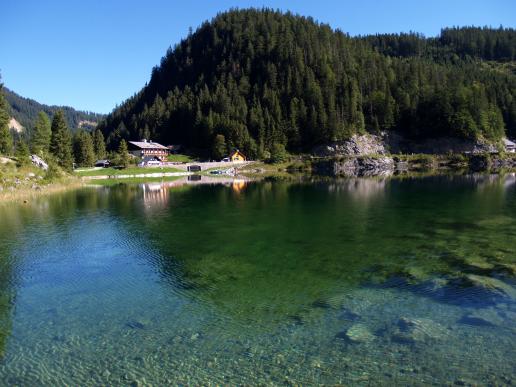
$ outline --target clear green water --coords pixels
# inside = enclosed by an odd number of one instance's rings
[[[482,175],[409,179],[357,179],[316,182],[271,181],[229,185],[167,186],[156,183],[90,188],[43,198],[29,204],[0,206],[0,385],[110,385],[289,384],[406,385],[480,384],[505,385],[516,382],[516,185],[514,176]]]

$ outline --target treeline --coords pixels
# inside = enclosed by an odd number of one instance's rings
[[[94,130],[96,125],[105,115],[89,112],[79,111],[67,106],[51,106],[40,103],[32,99],[22,97],[7,88],[4,88],[4,94],[9,106],[9,114],[13,117],[30,132],[34,126],[38,117],[40,111],[45,112],[49,117],[53,117],[56,112],[60,110],[63,112],[68,127],[75,131],[78,129]]]
[[[57,110],[51,121],[44,111],[39,111],[29,138],[25,136],[14,136],[8,127],[9,117],[9,106],[4,95],[2,86],[0,83],[0,155],[15,156],[20,165],[28,163],[30,154],[35,154],[50,162],[54,162],[66,171],[71,171],[74,165],[88,167],[93,165],[97,159],[105,159],[107,155],[104,137],[100,129],[93,132],[82,130],[76,131],[74,135],[69,128],[64,110]],[[126,143],[122,142],[123,157],[113,154],[109,155],[112,160],[123,159],[126,167],[128,154]]]
[[[456,61],[460,59],[468,61],[479,59],[506,62],[516,60],[516,30],[512,28],[502,28],[494,29],[486,27],[455,27],[442,29],[440,35],[435,38],[426,38],[422,35],[417,33],[385,34],[379,34],[361,37],[366,42],[371,45],[381,54],[397,57],[423,57],[436,61]]]
[[[396,131],[412,139],[445,136],[497,140],[507,133],[511,136],[516,135],[516,76],[479,65],[468,57],[468,40],[484,35],[484,41],[495,42],[497,58],[514,58],[514,30],[473,29],[446,29],[437,40],[446,40],[447,49],[456,51],[454,60],[437,60],[427,46],[440,44],[416,34],[397,35],[384,44],[381,36],[352,38],[312,19],[266,9],[260,10],[251,9],[232,11],[218,15],[167,52],[160,65],[153,69],[150,81],[144,88],[107,116],[100,126],[107,139],[108,148],[115,149],[122,138],[152,138],[167,144],[179,143],[212,155],[219,153],[222,142],[227,148],[238,147],[250,157],[266,157],[278,144],[293,152],[308,151],[316,144],[348,138],[355,133]]]

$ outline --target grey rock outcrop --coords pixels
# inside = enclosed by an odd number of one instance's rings
[[[342,156],[364,155],[381,154],[385,154],[387,153],[383,139],[379,136],[367,134],[363,135],[354,135],[348,140],[336,142],[319,146],[313,149],[313,155],[321,157]]]

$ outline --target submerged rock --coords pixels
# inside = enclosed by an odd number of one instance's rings
[[[464,286],[468,286],[473,287],[479,291],[488,295],[496,297],[508,298],[512,299],[516,299],[516,290],[510,285],[498,279],[490,277],[477,275],[473,274],[469,274],[464,276],[459,279],[459,283]]]
[[[497,262],[495,266],[495,268],[496,272],[505,274],[511,276],[516,276],[516,264],[512,263]]]
[[[479,257],[469,257],[464,259],[464,263],[467,267],[472,269],[473,270],[484,272],[485,271],[487,272],[494,268],[494,265],[490,263]]]
[[[422,267],[418,266],[407,266],[403,271],[403,275],[411,281],[420,282],[428,279],[429,275]]]
[[[343,308],[340,314],[339,315],[339,319],[341,320],[354,321],[360,319],[360,315],[351,310],[347,308]]]
[[[448,334],[448,330],[432,320],[424,318],[411,318],[401,317],[398,321],[391,333],[391,339],[396,342],[406,344],[412,344],[429,341],[430,340],[439,340],[444,338]]]
[[[316,300],[312,303],[312,306],[316,308],[331,309],[339,309],[344,305],[348,298],[348,296],[344,294],[339,294],[324,298],[320,298]]]
[[[348,329],[344,332],[340,332],[337,337],[346,339],[354,343],[364,343],[373,341],[375,338],[374,334],[370,332],[370,330],[363,324],[358,323],[353,325]]]
[[[497,311],[491,308],[487,309],[482,309],[473,311],[466,314],[459,319],[458,322],[463,324],[477,326],[499,326],[503,325],[504,321],[502,317],[498,315]]]
[[[145,323],[141,321],[136,320],[132,320],[126,323],[126,327],[127,327],[131,329],[144,329],[145,327]]]

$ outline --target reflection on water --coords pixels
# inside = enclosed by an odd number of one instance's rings
[[[515,378],[516,308],[516,250],[512,242],[516,234],[515,176],[472,175],[458,177],[345,179],[309,182],[264,181],[254,182],[230,178],[203,176],[200,182],[188,180],[91,188],[48,197],[27,205],[0,207],[0,362],[0,385],[110,384],[388,384],[510,384]]]

